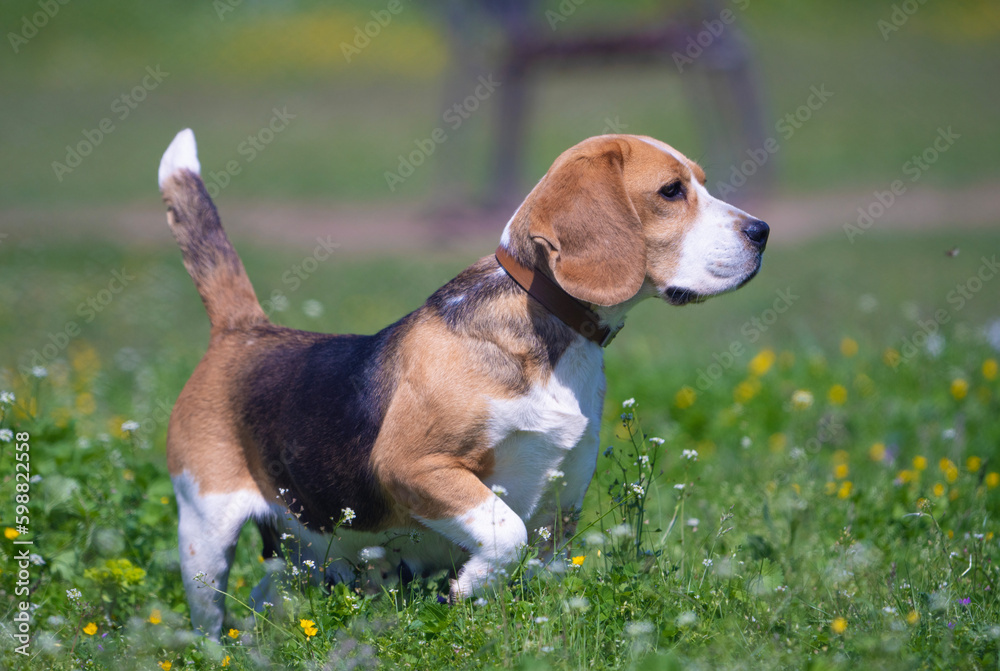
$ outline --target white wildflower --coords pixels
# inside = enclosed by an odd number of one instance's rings
[[[32,552],[29,556],[29,561],[33,564],[37,566],[42,566],[46,564],[45,560],[38,554]]]
[[[641,455],[635,463],[634,465],[648,465],[649,463],[649,456],[647,455]]]
[[[707,558],[702,561],[703,566],[707,567],[711,567],[713,565],[713,561],[711,558]]]
[[[0,404],[7,405],[12,405],[16,402],[15,393],[8,391],[0,392]]]
[[[68,598],[72,601],[76,601],[82,598],[82,594],[78,588],[73,588],[65,591]]]
[[[553,646],[549,646],[545,645],[547,646],[541,646],[539,650],[543,653],[550,653],[554,651],[554,647]]]
[[[0,429],[0,442],[11,442],[13,439],[13,433],[11,429],[3,428],[5,429]]]
[[[649,439],[648,437],[648,442],[658,446],[663,445],[665,441],[663,438],[655,437],[650,437]]]
[[[698,527],[701,521],[697,518],[692,518],[694,517],[687,519],[686,524],[691,527]]]
[[[637,483],[632,483],[631,488],[633,492],[639,496],[643,496],[645,492],[643,487]]]
[[[683,483],[679,483],[674,485],[674,489],[679,490],[679,491],[684,489],[686,485]]]
[[[534,618],[534,622],[537,624],[542,624],[548,622],[549,618],[544,616],[539,616]]]
[[[380,546],[370,546],[362,549],[359,554],[362,560],[366,562],[371,562],[383,559],[386,553],[385,548]]]
[[[751,447],[753,443],[752,439],[748,436],[743,436],[741,439],[741,446],[743,449],[747,449]]]
[[[482,597],[478,597],[473,603],[474,606],[481,607],[486,606],[488,603],[486,599]]]
[[[347,507],[342,510],[342,523],[350,525],[352,521],[356,518],[356,513],[351,507]]]
[[[589,600],[583,596],[578,596],[570,598],[566,603],[570,610],[574,610],[582,612],[586,612],[590,606]]]
[[[499,496],[505,496],[509,493],[506,487],[500,484],[495,484],[491,486],[492,492]]]
[[[548,541],[551,537],[551,533],[548,527],[541,527],[536,529],[536,533],[541,537],[543,541]]]
[[[812,393],[806,390],[796,390],[792,395],[791,400],[793,407],[804,409],[811,407],[813,404],[814,398]]]
[[[302,308],[305,315],[311,318],[319,318],[324,312],[324,307],[320,302],[314,299],[311,299],[304,301]]]
[[[42,366],[34,366],[31,370],[31,375],[36,378],[40,379],[44,378],[48,376],[48,372],[46,368]]]
[[[655,628],[651,622],[645,621],[629,622],[625,627],[626,634],[632,637],[636,637],[648,635],[654,632]]]
[[[635,406],[636,400],[635,402],[635,398],[629,398],[622,403],[622,407],[628,409],[626,408],[631,408]]]
[[[294,535],[290,533],[286,532],[280,536],[280,540],[286,540],[294,538]]]
[[[140,428],[140,424],[133,420],[128,420],[123,422],[121,426],[121,430],[123,433],[136,431]]]
[[[561,471],[556,469],[550,469],[546,474],[547,479],[551,482],[555,482],[564,477],[565,474]]]
[[[305,559],[307,560],[303,560],[302,564],[307,567],[311,569],[315,569],[316,567],[315,561],[311,559]]]
[[[298,567],[293,565],[291,568],[291,571],[290,571],[293,576],[295,576],[299,575],[300,571]]]
[[[696,461],[699,455],[697,451],[692,449],[686,449],[682,451],[682,457],[689,460]]]

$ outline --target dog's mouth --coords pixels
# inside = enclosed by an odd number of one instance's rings
[[[672,305],[679,306],[685,305],[689,303],[698,303],[703,302],[709,297],[699,294],[693,290],[677,287],[668,287],[662,294],[665,300]]]

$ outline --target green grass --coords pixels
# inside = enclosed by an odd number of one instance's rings
[[[203,350],[208,330],[202,308],[173,248],[123,249],[98,245],[0,247],[0,389],[16,393],[16,404],[0,408],[0,426],[31,435],[31,538],[43,564],[30,567],[34,659],[14,655],[12,638],[0,637],[5,664],[13,668],[150,668],[167,660],[176,668],[258,668],[266,660],[280,668],[349,668],[379,663],[388,668],[844,668],[988,668],[1000,663],[997,524],[1000,385],[983,329],[998,318],[994,277],[958,309],[948,292],[968,282],[1000,240],[994,232],[905,237],[871,232],[852,246],[841,238],[769,250],[761,276],[739,292],[684,309],[649,303],[638,308],[606,356],[609,382],[601,456],[569,558],[584,558],[580,567],[517,577],[483,605],[442,606],[443,576],[387,593],[360,584],[290,592],[286,610],[254,622],[240,604],[262,574],[256,531],[245,529],[233,574],[228,608],[238,633],[219,644],[191,637],[176,556],[176,510],[162,452],[166,413]],[[260,296],[283,290],[290,307],[274,317],[287,325],[324,331],[371,332],[403,314],[474,258],[455,254],[412,259],[332,259],[291,293],[280,277],[309,250],[239,248]],[[0,540],[0,624],[9,632],[18,601],[13,543]],[[938,309],[946,310],[942,350],[935,358],[924,349],[902,362],[894,358]],[[0,442],[0,529],[13,526],[15,443]],[[107,289],[114,269],[134,279],[88,322],[87,302]],[[757,338],[753,319],[767,320],[780,290],[797,297]],[[65,332],[76,321],[81,333],[47,356],[44,347]],[[23,379],[18,369],[44,363],[48,377]],[[324,306],[320,317],[307,317],[302,306],[311,299]],[[139,421],[139,431],[122,434],[125,420]],[[314,621],[318,632],[307,638],[302,619]]]

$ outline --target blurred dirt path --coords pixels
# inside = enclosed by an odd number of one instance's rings
[[[288,245],[311,245],[319,238],[340,245],[343,250],[360,254],[476,247],[494,245],[511,213],[455,212],[435,212],[428,203],[396,204],[325,202],[269,202],[222,203],[222,220],[235,240]],[[738,204],[771,225],[771,245],[785,245],[820,236],[848,238],[843,230],[844,224],[858,225],[859,207],[872,217],[869,231],[913,231],[1000,228],[1000,184],[984,184],[958,189],[926,188],[907,190],[888,207],[881,206],[873,189],[759,198]],[[172,244],[160,199],[153,195],[148,203],[126,206],[13,209],[0,211],[0,243],[36,245],[85,238],[96,238],[118,243],[154,245]]]

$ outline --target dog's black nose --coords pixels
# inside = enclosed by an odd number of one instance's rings
[[[755,219],[746,224],[742,230],[751,243],[761,251],[765,248],[769,233],[769,227],[765,222]]]

